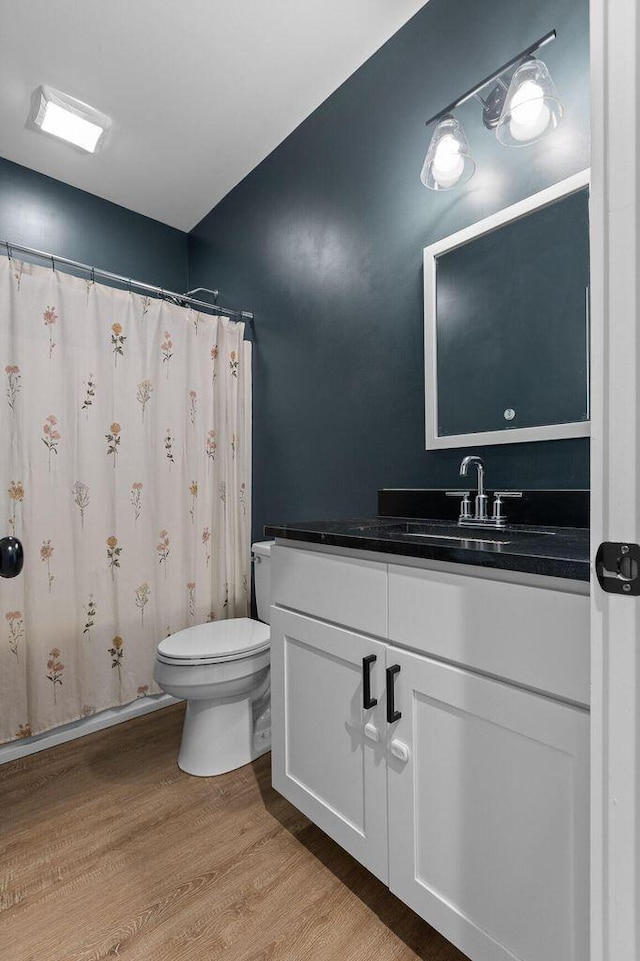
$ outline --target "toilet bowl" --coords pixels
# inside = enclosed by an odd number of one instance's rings
[[[193,626],[163,639],[158,645],[154,673],[155,682],[168,694],[188,701],[178,759],[178,766],[187,773],[198,776],[212,776],[228,772],[252,761],[271,748],[270,712],[270,636],[268,623],[244,617]],[[272,542],[260,542],[252,546],[252,556],[256,562],[255,575],[258,614],[268,621],[270,598],[269,555]]]

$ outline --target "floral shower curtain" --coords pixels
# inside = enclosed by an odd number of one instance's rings
[[[5,389],[0,398],[0,503],[5,508],[0,534],[13,533],[23,541],[26,565],[18,578],[0,581],[0,742],[27,736],[157,691],[152,676],[156,645],[162,637],[195,623],[247,614],[250,523],[250,345],[243,342],[244,325],[75,277],[47,267],[38,267],[4,257],[0,258],[0,366]]]

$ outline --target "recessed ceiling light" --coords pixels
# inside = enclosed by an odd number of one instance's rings
[[[84,103],[68,95],[47,86],[41,86],[34,92],[28,124],[43,132],[63,140],[87,152],[94,152],[103,145],[106,133],[111,124],[110,118]]]

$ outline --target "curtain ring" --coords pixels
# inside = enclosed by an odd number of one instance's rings
[[[54,256],[52,255],[50,255],[52,270],[55,274],[55,267]]]
[[[132,279],[130,278],[128,278],[128,290],[131,295],[133,293],[132,288]]]
[[[7,250],[7,255],[10,262],[12,259],[12,254],[11,249],[9,244],[6,240],[5,243]]]
[[[95,284],[95,267],[93,266],[92,265],[90,273],[91,275],[91,283],[94,284]]]

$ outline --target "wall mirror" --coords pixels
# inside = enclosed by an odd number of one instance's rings
[[[589,435],[589,171],[583,171],[424,249],[425,326],[426,448],[433,449],[575,437]]]

